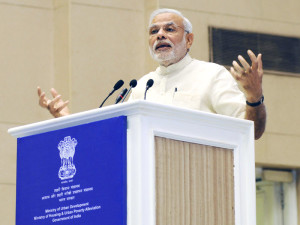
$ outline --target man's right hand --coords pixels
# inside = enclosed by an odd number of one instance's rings
[[[38,94],[39,98],[39,105],[44,108],[48,109],[48,110],[53,116],[57,118],[58,117],[65,116],[70,114],[69,109],[67,106],[69,103],[69,101],[63,101],[61,98],[61,97],[54,88],[51,88],[50,91],[52,95],[53,99],[51,100],[46,97],[45,92],[42,92],[41,88],[39,87],[37,87]]]

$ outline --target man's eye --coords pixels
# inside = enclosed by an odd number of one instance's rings
[[[150,30],[150,34],[154,34],[158,33],[158,29],[152,29],[154,30]]]
[[[165,29],[167,30],[165,31],[170,32],[174,32],[176,30],[173,28],[169,27]]]

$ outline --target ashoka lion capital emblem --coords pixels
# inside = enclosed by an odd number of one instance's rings
[[[61,166],[59,170],[58,175],[61,180],[69,179],[73,178],[76,173],[76,168],[74,164],[73,165],[73,160],[75,152],[75,148],[77,144],[77,141],[74,137],[72,140],[70,136],[66,136],[63,141],[60,141],[60,143],[58,145],[59,152],[61,160]]]

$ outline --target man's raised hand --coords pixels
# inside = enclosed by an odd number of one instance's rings
[[[238,57],[238,59],[241,65],[241,66],[235,61],[232,62],[233,67],[231,67],[230,71],[232,75],[242,88],[248,102],[256,102],[260,100],[263,94],[262,85],[263,70],[262,59],[262,55],[260,54],[256,57],[254,53],[250,50],[247,51],[251,61],[251,67],[248,63],[240,54]]]
[[[65,116],[70,114],[69,109],[67,106],[69,103],[69,101],[63,101],[61,98],[61,94],[60,96],[54,88],[49,89],[53,98],[50,100],[51,99],[47,98],[45,92],[44,91],[43,93],[40,87],[37,87],[38,94],[39,98],[39,105],[44,108],[48,109],[48,110],[54,117],[58,117]]]

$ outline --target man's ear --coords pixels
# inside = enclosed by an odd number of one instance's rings
[[[186,34],[186,45],[187,49],[191,49],[190,48],[192,45],[194,38],[194,34],[193,33],[190,33]]]

